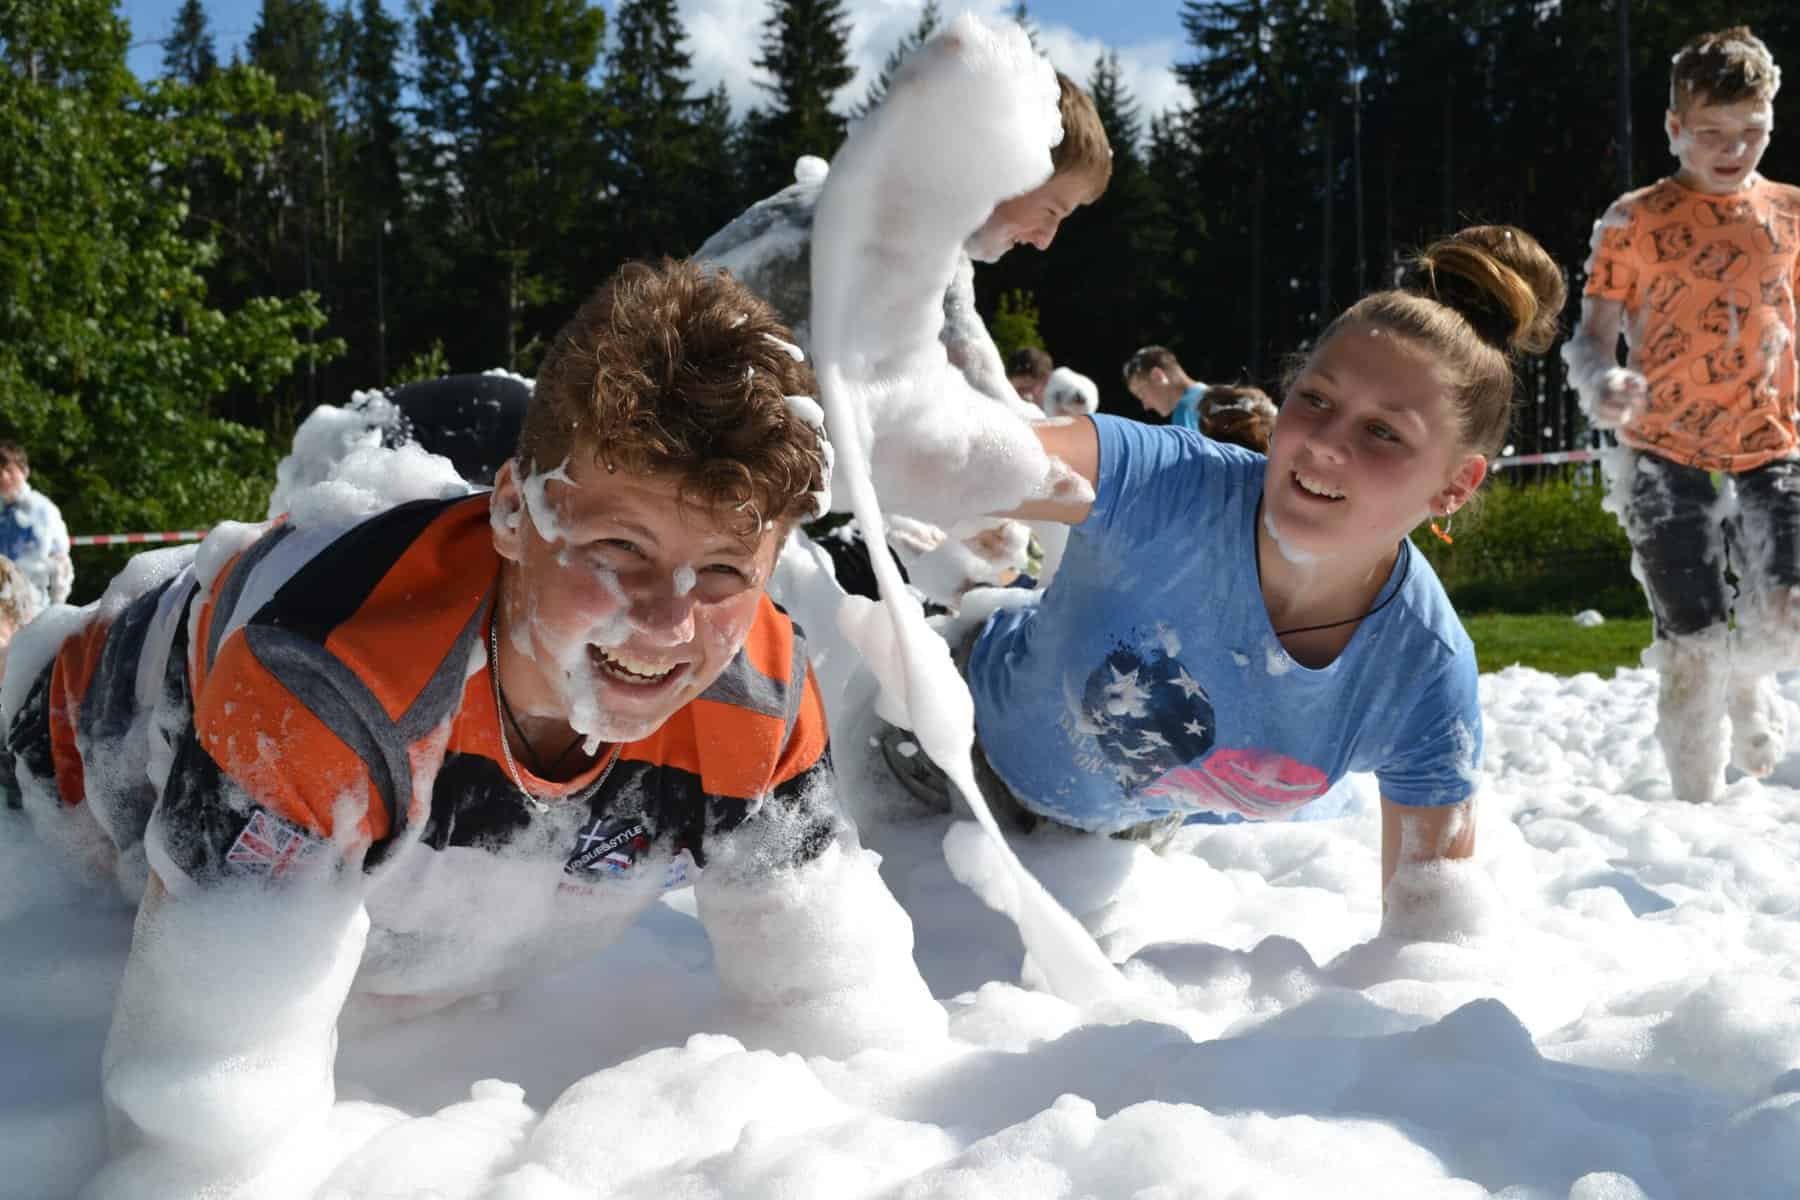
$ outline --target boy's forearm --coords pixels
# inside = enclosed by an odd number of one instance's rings
[[[841,838],[810,862],[766,872],[716,871],[711,863],[697,885],[698,912],[712,943],[728,1024],[748,1041],[761,1047],[843,1058],[862,1049],[914,1045],[944,1037],[947,1017],[927,988],[913,960],[911,921],[880,879],[872,857],[850,838]]]
[[[1622,321],[1622,305],[1588,296],[1582,301],[1582,318],[1564,348],[1564,360],[1568,367],[1570,382],[1579,389],[1590,384],[1601,373],[1618,365],[1617,347]]]
[[[339,883],[291,889],[220,888],[172,899],[154,874],[144,897],[101,1066],[113,1163],[102,1176],[143,1174],[190,1181],[247,1179],[270,1167],[298,1139],[318,1130],[331,1111],[337,1018],[361,957],[369,919],[355,896]]]

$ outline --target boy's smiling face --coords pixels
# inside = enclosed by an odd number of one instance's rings
[[[1755,97],[1728,104],[1716,104],[1697,97],[1681,112],[1669,111],[1665,123],[1671,150],[1681,163],[1676,179],[1693,190],[1713,194],[1729,194],[1747,187],[1766,149],[1773,131],[1773,109],[1769,100]]]
[[[575,453],[560,473],[521,481],[516,461],[501,468],[493,495],[495,549],[510,563],[503,587],[502,675],[508,699],[518,711],[566,723],[572,730],[615,743],[644,738],[715,681],[740,649],[754,621],[785,530],[772,522],[746,536],[736,509],[686,501],[677,476],[608,473],[589,453]]]

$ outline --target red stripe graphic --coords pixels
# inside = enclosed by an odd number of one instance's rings
[[[74,536],[70,540],[72,546],[97,546],[125,544],[185,542],[202,540],[207,534],[208,529],[159,532],[139,532]]]

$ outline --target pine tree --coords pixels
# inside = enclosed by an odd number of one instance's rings
[[[1042,48],[1037,27],[1028,10],[1027,0],[1017,0],[1010,13],[1010,18],[1023,28],[1034,50],[1042,54]]]
[[[1171,270],[1171,253],[1179,218],[1161,202],[1142,155],[1143,124],[1137,103],[1123,81],[1116,53],[1097,58],[1087,87],[1113,151],[1112,174],[1104,195],[1065,218],[1051,252],[1042,256],[1043,281],[1036,294],[1041,307],[1040,328],[1057,361],[1099,379],[1114,378],[1118,367],[1136,347],[1152,339],[1146,331],[1165,324],[1179,276]]]
[[[339,308],[343,326],[355,335],[356,355],[351,369],[365,382],[386,384],[389,368],[389,314],[395,292],[391,229],[395,217],[403,219],[406,205],[400,166],[405,134],[402,119],[403,82],[398,60],[402,31],[399,21],[386,12],[380,0],[362,0],[358,15],[347,24],[348,50],[347,109],[350,169],[346,189],[351,212],[349,242],[353,249],[341,272],[344,294]]]
[[[449,351],[458,370],[501,365],[528,371],[539,351],[526,327],[566,317],[567,300],[592,288],[591,262],[578,251],[604,232],[601,107],[593,80],[604,42],[605,12],[580,0],[436,0],[415,19],[418,77],[417,135],[409,164],[422,197],[421,232],[431,230],[434,277],[424,282],[438,297],[428,313],[440,328],[460,331]]]
[[[692,186],[691,176],[700,165],[701,132],[697,127],[704,105],[690,97],[687,76],[691,60],[683,46],[686,36],[671,0],[622,0],[615,14],[602,97],[607,110],[605,141],[614,193],[612,247],[623,258],[679,253],[689,248],[696,201],[704,202]]]
[[[200,0],[184,0],[164,45],[162,72],[164,77],[192,84],[204,84],[217,72],[218,64],[214,40],[209,28],[206,14]]]
[[[721,81],[705,98],[696,117],[694,132],[694,165],[688,177],[688,203],[691,208],[681,245],[689,253],[754,199],[748,192],[736,150],[739,134],[727,89]]]
[[[856,118],[862,118],[875,109],[884,98],[895,71],[934,35],[942,20],[937,0],[925,0],[915,27],[901,39],[885,59],[877,77],[871,84],[862,102],[851,114]]]
[[[262,10],[245,46],[249,64],[270,74],[281,91],[302,96],[313,102],[283,122],[274,172],[248,180],[233,217],[239,236],[257,248],[250,270],[238,283],[244,296],[301,289],[320,294],[329,313],[338,307],[335,266],[343,248],[342,198],[340,194],[348,151],[338,110],[345,78],[345,44],[339,22],[323,0],[262,0]],[[264,417],[265,424],[279,440],[286,440],[302,414],[329,399],[332,389],[313,360],[304,379]]]
[[[759,196],[791,183],[794,160],[807,153],[829,159],[843,139],[847,121],[831,107],[840,90],[854,78],[847,47],[849,22],[841,0],[778,0],[765,26],[757,68],[773,77],[757,85],[775,97],[770,109],[753,109],[744,120],[748,178]]]
[[[1226,238],[1215,240],[1214,270],[1244,283],[1238,348],[1253,375],[1296,338],[1273,333],[1267,320],[1271,311],[1289,321],[1295,308],[1284,294],[1294,280],[1313,273],[1285,260],[1299,240],[1284,234],[1279,240],[1282,262],[1272,261],[1268,229],[1308,228],[1315,213],[1309,204],[1303,212],[1287,205],[1293,197],[1276,182],[1301,178],[1304,167],[1295,133],[1305,129],[1304,113],[1292,98],[1296,32],[1303,0],[1185,0],[1180,17],[1198,59],[1177,65],[1177,74],[1191,95],[1188,137],[1198,166],[1225,187],[1226,202],[1217,214]],[[1284,211],[1271,214],[1271,203],[1278,203]]]

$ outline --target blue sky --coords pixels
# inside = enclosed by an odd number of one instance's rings
[[[1147,111],[1157,111],[1178,102],[1181,94],[1170,69],[1173,62],[1188,56],[1179,20],[1180,0],[1028,0],[1029,9],[1040,30],[1040,39],[1053,63],[1076,78],[1085,80],[1097,55],[1106,48],[1118,52],[1125,80]],[[746,47],[754,47],[771,0],[678,0],[688,31],[696,84],[707,89],[722,79],[740,108],[756,99]],[[856,100],[895,42],[916,22],[920,0],[845,0],[853,22],[851,56],[862,74],[846,91],[846,99]],[[119,0],[118,10],[130,22],[135,46],[129,62],[142,75],[153,75],[160,69],[161,47],[153,43],[167,33],[182,0]],[[221,57],[227,58],[256,24],[261,0],[204,0]],[[1009,0],[939,0],[946,14],[966,7],[982,13],[1000,14],[1011,7]],[[391,12],[404,12],[404,0],[384,0]],[[604,0],[603,7],[614,8],[614,0]]]

